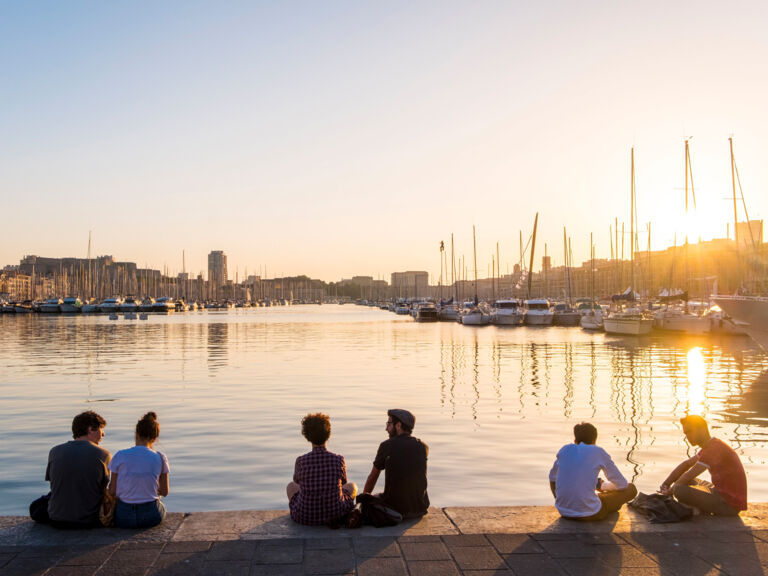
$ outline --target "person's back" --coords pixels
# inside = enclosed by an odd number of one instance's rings
[[[595,444],[597,437],[597,429],[589,423],[579,423],[574,428],[574,443],[563,446],[558,452],[549,476],[550,485],[555,496],[555,506],[563,517],[584,520],[598,520],[615,511],[636,496],[637,491],[633,484],[628,483],[605,450]],[[598,477],[601,471],[604,472],[608,481],[599,485]]]
[[[86,412],[77,416],[73,422],[73,430],[74,440],[56,446],[50,450],[45,479],[50,482],[51,492],[47,507],[47,515],[52,523],[70,527],[99,525],[99,508],[109,476],[107,467],[110,460],[110,453],[98,445],[103,435],[103,427],[107,424],[101,417],[92,412]]]
[[[429,499],[427,491],[427,470],[428,446],[420,440],[408,434],[401,434],[384,441],[380,446],[374,464],[376,468],[385,470],[385,486],[382,498],[388,505],[402,514],[404,518],[420,516],[427,512],[429,505]]]

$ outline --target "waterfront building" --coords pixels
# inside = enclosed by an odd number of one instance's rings
[[[210,292],[209,297],[214,300],[226,297],[223,292],[224,287],[228,281],[227,262],[227,256],[222,250],[211,251],[208,256],[208,280]]]
[[[393,272],[391,275],[391,286],[393,296],[397,298],[421,298],[433,296],[434,292],[429,285],[429,276],[428,272],[422,271],[406,271],[404,272]]]

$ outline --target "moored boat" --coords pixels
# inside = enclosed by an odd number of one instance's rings
[[[638,308],[629,308],[612,312],[603,318],[603,323],[604,329],[607,334],[622,335],[633,335],[637,336],[650,334],[653,326],[653,319],[648,317]]]
[[[520,306],[520,302],[515,299],[502,299],[496,301],[491,311],[491,323],[495,325],[516,326],[522,325],[524,321],[524,314]]]
[[[152,312],[167,313],[174,312],[176,308],[176,305],[172,297],[161,297],[156,300],[152,306]]]
[[[423,303],[418,306],[416,310],[416,314],[414,320],[418,322],[438,322],[438,310],[433,304],[429,303]]]
[[[525,301],[524,322],[526,325],[539,326],[549,326],[553,324],[554,316],[550,302],[546,299],[530,299]]]
[[[566,303],[556,303],[553,309],[553,325],[560,326],[579,326],[581,317],[581,314]]]
[[[118,297],[111,297],[103,300],[99,306],[100,312],[105,313],[111,314],[115,313],[119,310],[122,303],[122,298]]]
[[[768,297],[762,296],[728,296],[718,295],[713,298],[716,304],[737,322],[737,325],[766,351],[768,351]]]
[[[49,298],[44,301],[40,306],[39,312],[44,313],[60,313],[60,306],[62,302],[62,298]]]
[[[83,307],[83,303],[79,297],[70,296],[63,298],[62,302],[60,305],[60,312],[67,314],[80,313]]]
[[[134,296],[128,295],[119,307],[120,312],[135,312],[139,309],[140,303]]]

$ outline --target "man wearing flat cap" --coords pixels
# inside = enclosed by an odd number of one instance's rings
[[[428,446],[420,440],[411,435],[415,422],[415,416],[405,409],[392,409],[387,412],[388,418],[385,428],[390,438],[380,444],[370,473],[365,483],[364,492],[370,494],[373,490],[382,470],[386,471],[384,491],[380,496],[386,505],[399,512],[405,518],[415,518],[426,514],[429,506],[429,498],[427,492],[427,468]]]

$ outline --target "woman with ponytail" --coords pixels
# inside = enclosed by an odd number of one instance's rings
[[[169,468],[166,456],[162,453],[154,450],[153,445],[159,435],[159,425],[155,412],[148,412],[137,423],[135,433],[135,447],[116,452],[110,463],[111,479],[108,491],[117,498],[114,519],[115,526],[129,528],[145,528],[161,524],[167,512],[159,497],[168,495],[169,489]]]

